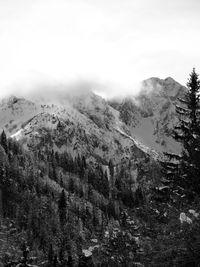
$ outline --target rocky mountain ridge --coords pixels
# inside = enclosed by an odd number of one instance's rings
[[[142,82],[140,93],[135,96],[130,96],[125,98],[120,101],[110,101],[110,105],[114,107],[120,112],[120,117],[128,127],[133,137],[145,145],[159,152],[167,151],[174,152],[180,152],[181,146],[171,138],[171,134],[173,126],[176,125],[177,117],[175,109],[175,105],[177,104],[178,98],[182,96],[186,89],[186,88],[171,78],[161,79],[152,77]]]
[[[36,147],[44,143],[50,146],[56,151],[62,151],[66,150],[75,156],[79,154],[87,156],[87,158],[98,158],[107,163],[111,157],[117,162],[124,157],[130,158],[133,150],[143,156],[143,152],[137,146],[135,142],[126,136],[121,136],[126,126],[119,120],[119,113],[107,104],[105,100],[91,93],[84,98],[76,98],[71,106],[67,101],[65,104],[59,105],[52,103],[44,104],[38,104],[22,98],[11,97],[1,102],[0,107],[0,128],[5,130],[8,136],[15,138],[29,148]]]
[[[2,101],[0,105],[0,127],[6,132],[2,132],[0,148],[1,156],[0,166],[4,184],[3,191],[3,213],[15,219],[13,226],[24,234],[12,250],[7,246],[0,250],[0,262],[9,262],[21,253],[18,244],[27,239],[34,257],[38,249],[42,251],[37,260],[38,266],[43,266],[40,262],[52,263],[52,258],[55,266],[62,266],[63,262],[75,262],[72,266],[100,266],[99,263],[107,262],[109,267],[113,261],[114,266],[150,266],[148,262],[153,262],[152,257],[155,241],[161,230],[166,234],[165,227],[172,210],[170,206],[166,207],[166,203],[156,205],[152,188],[162,191],[164,187],[160,186],[161,174],[159,162],[153,160],[160,155],[150,147],[154,142],[161,148],[165,149],[164,144],[155,142],[155,138],[162,133],[162,138],[167,138],[167,126],[171,130],[169,122],[170,117],[176,119],[175,108],[176,99],[185,89],[179,86],[169,79],[163,80],[153,78],[143,83],[144,87],[137,97],[128,97],[120,102],[109,102],[90,92],[76,96],[72,95],[53,100],[42,99],[35,101],[17,97],[11,97]],[[3,243],[7,244],[5,232],[10,229],[4,221],[5,231],[0,229],[2,233]],[[3,258],[6,252],[11,252],[8,259]],[[145,145],[149,139],[144,139],[146,132],[151,142]],[[175,211],[176,221],[178,223],[179,212]],[[158,129],[154,128],[156,123],[160,125]],[[142,128],[141,135],[136,134]],[[17,240],[14,234],[11,240]],[[94,265],[88,263],[93,261]]]
[[[146,153],[154,156],[163,151],[180,151],[180,146],[171,139],[171,130],[176,121],[175,105],[178,99],[186,89],[170,77],[163,80],[158,78],[151,78],[142,82],[140,94],[134,96],[130,96],[118,101],[107,101],[91,92],[82,93],[75,95],[65,94],[67,96],[59,98],[58,96],[56,101],[50,100],[33,101],[13,96],[2,100],[0,104],[0,128],[5,130],[8,136],[15,138],[23,143],[30,148],[43,142],[51,143],[52,147],[56,150],[68,150],[72,155],[83,154],[93,158],[99,158],[103,161],[108,162],[111,157],[116,163],[120,161],[124,158],[132,158],[134,155]]]

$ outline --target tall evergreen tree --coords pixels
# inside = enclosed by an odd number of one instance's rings
[[[4,130],[3,130],[0,137],[0,143],[4,149],[6,153],[8,152],[8,148],[7,137]]]
[[[108,167],[109,165],[110,176],[113,177],[114,175],[114,167],[113,162],[110,158],[109,162]]]
[[[169,187],[174,189],[172,190],[178,195],[182,194],[183,195],[192,196],[195,194],[200,194],[200,99],[199,95],[200,87],[200,81],[196,72],[194,68],[190,75],[187,85],[187,90],[184,95],[183,98],[179,98],[180,105],[176,105],[176,111],[178,115],[179,120],[173,131],[173,135],[174,139],[182,144],[182,151],[181,155],[178,155],[170,153],[165,153],[165,159],[161,163],[165,177],[163,181],[164,185]]]
[[[52,244],[50,244],[48,252],[48,260],[49,266],[52,266],[54,257],[54,252]]]
[[[200,176],[200,124],[199,126],[200,121],[199,117],[200,113],[200,99],[199,95],[200,85],[200,81],[197,74],[194,68],[191,74],[187,85],[188,91],[185,96],[185,99],[180,99],[181,103],[186,106],[181,108],[179,106],[175,107],[179,115],[180,113],[180,122],[175,131],[175,137],[180,140],[183,145],[183,149],[180,167],[181,167],[181,172],[183,180],[183,186],[188,189],[191,193],[195,192],[200,195],[200,182],[199,184]]]
[[[58,207],[60,222],[61,227],[62,227],[65,225],[67,218],[66,220],[67,214],[67,207],[66,198],[65,194],[64,189],[63,189],[60,196],[58,203]]]

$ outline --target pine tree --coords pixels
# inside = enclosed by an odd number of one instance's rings
[[[167,187],[173,189],[173,193],[174,193],[178,196],[182,195],[191,196],[195,194],[200,194],[200,127],[200,99],[199,95],[200,87],[200,81],[196,72],[194,68],[190,76],[187,85],[187,90],[183,97],[184,98],[179,98],[180,105],[176,105],[176,111],[179,119],[178,124],[174,127],[173,134],[174,139],[182,144],[182,151],[181,155],[169,153],[164,153],[164,159],[161,163],[164,175],[163,184]]]
[[[60,121],[59,119],[57,126],[57,130],[59,131],[62,131],[63,127],[64,128],[61,122]]]
[[[52,164],[52,177],[54,181],[58,182],[58,176],[57,178],[56,168],[54,164]]]
[[[72,177],[70,177],[69,182],[69,188],[68,188],[71,193],[74,193],[75,192],[75,188],[74,181]]]
[[[109,167],[110,175],[113,179],[114,173],[114,167],[113,162],[110,158],[109,165],[108,164]]]
[[[53,262],[54,256],[54,252],[52,244],[50,244],[48,252],[48,262],[51,267]]]
[[[0,143],[1,145],[4,149],[6,153],[8,152],[8,148],[7,137],[4,130],[3,131],[1,134],[0,139]]]
[[[59,266],[57,254],[56,256],[55,254],[53,262],[53,267],[58,267]]]
[[[186,107],[184,112],[188,119],[188,120],[181,119],[180,124],[180,128],[178,127],[177,131],[181,131],[182,136],[177,133],[176,136],[178,140],[181,140],[184,148],[183,150],[181,164],[182,173],[184,180],[184,186],[189,189],[190,193],[196,192],[194,193],[200,194],[200,185],[199,181],[200,177],[200,127],[199,123],[200,123],[199,117],[200,113],[200,99],[199,95],[200,85],[200,81],[196,73],[194,68],[190,76],[190,78],[187,85],[190,91],[186,95],[186,101],[183,100],[182,103],[185,103]],[[180,110],[177,106],[177,111],[180,115]],[[181,137],[184,136],[184,138]]]
[[[58,209],[60,221],[61,228],[62,226],[63,228],[67,220],[66,218],[67,214],[67,209],[66,198],[65,194],[64,189],[63,189],[60,196],[58,203]]]

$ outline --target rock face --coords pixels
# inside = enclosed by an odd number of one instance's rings
[[[116,102],[110,102],[111,105],[117,109],[120,113],[120,118],[125,122],[128,127],[132,137],[138,140],[145,145],[157,151],[164,151],[179,152],[181,148],[179,144],[174,141],[171,137],[172,129],[177,121],[177,117],[175,109],[175,106],[178,101],[178,98],[182,96],[186,89],[186,88],[178,83],[174,80],[169,77],[163,80],[158,78],[151,78],[146,80],[142,82],[141,89],[140,93],[136,96],[127,97],[117,104]]]

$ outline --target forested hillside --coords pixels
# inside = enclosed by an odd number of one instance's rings
[[[65,110],[52,105],[38,108],[28,102],[28,106],[34,107],[27,114],[27,101],[11,98],[9,104],[2,102],[1,107],[4,112],[8,110],[17,121],[15,134],[12,127],[13,121],[9,122],[0,135],[0,265],[5,266],[61,266],[161,266],[199,266],[200,239],[199,228],[199,184],[200,164],[199,89],[200,85],[198,76],[193,69],[184,95],[176,100],[177,126],[170,130],[171,137],[180,143],[182,153],[171,153],[157,154],[131,137],[130,129],[118,118],[119,112],[99,97],[88,95],[83,99],[74,99],[74,106]]]
[[[142,181],[144,170],[142,166],[146,165],[146,173],[151,167],[149,157],[144,158],[136,168],[135,160],[129,160],[115,167],[110,159],[107,170],[99,163],[89,164],[84,156],[79,155],[74,158],[67,152],[59,153],[48,149],[48,144],[44,144],[27,151],[17,142],[11,139],[7,139],[5,132],[1,133],[1,175],[2,207],[2,221],[1,230],[2,236],[6,236],[4,230],[8,231],[8,238],[1,240],[2,244],[1,253],[3,262],[20,259],[20,248],[25,241],[30,248],[30,255],[37,258],[37,264],[57,264],[69,266],[87,266],[81,261],[90,261],[94,264],[109,264],[115,249],[113,242],[118,246],[118,240],[112,242],[112,238],[120,238],[123,246],[129,245],[127,253],[131,252],[131,246],[135,245],[135,251],[131,257],[139,259],[138,249],[139,250],[137,233],[139,222],[135,221],[131,209],[144,202],[144,193],[134,179],[133,173],[137,171]],[[120,244],[119,248],[121,252],[113,256],[113,264],[125,262],[130,258],[121,251]],[[94,258],[90,258],[94,248],[95,254]],[[132,226],[129,228],[124,225],[128,222]]]

